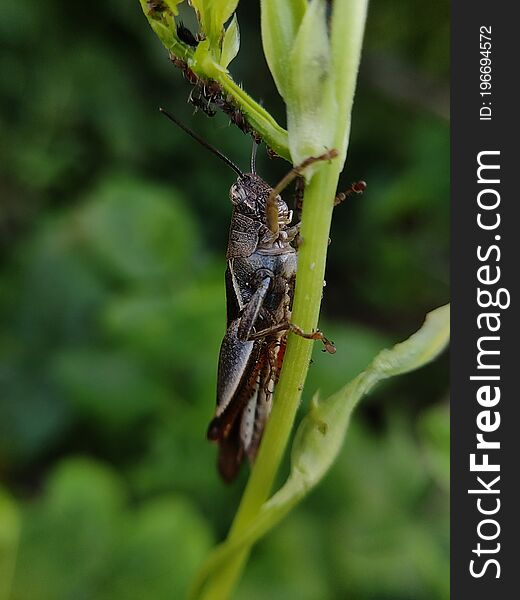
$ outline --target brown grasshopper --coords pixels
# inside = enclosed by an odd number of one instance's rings
[[[273,188],[256,173],[254,151],[251,162],[251,173],[244,173],[231,161],[170,115],[160,109],[174,122],[200,143],[209,149],[234,170],[238,177],[230,190],[230,197],[233,207],[227,252],[226,287],[227,313],[227,330],[220,348],[217,381],[217,407],[207,432],[208,439],[219,443],[218,470],[226,483],[234,479],[245,456],[254,461],[271,407],[274,389],[282,366],[288,330],[308,339],[323,341],[326,352],[335,353],[335,347],[319,330],[307,334],[290,321],[297,266],[297,256],[294,241],[299,232],[300,224],[291,225],[293,214],[279,193],[314,162],[333,159],[338,153],[333,149],[317,157],[311,157],[293,169]],[[350,191],[361,192],[361,182],[352,186]],[[345,198],[344,194],[337,197],[339,202]]]
[[[217,409],[208,429],[208,438],[219,443],[220,449],[218,462],[219,472],[226,482],[234,478],[245,455],[253,463],[271,407],[273,392],[282,366],[288,330],[310,339],[321,339],[330,353],[336,349],[319,331],[307,334],[290,322],[297,265],[297,255],[293,242],[299,231],[299,223],[291,227],[292,213],[279,194],[282,188],[314,160],[327,160],[335,155],[333,150],[296,168],[274,189],[255,173],[254,160],[250,173],[240,175],[229,191],[233,208],[227,252],[226,288],[227,306],[227,331],[221,346],[217,382]]]

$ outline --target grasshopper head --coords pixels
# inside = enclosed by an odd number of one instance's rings
[[[256,174],[248,173],[238,178],[236,182],[231,186],[230,193],[230,198],[237,211],[267,225],[266,204],[269,196],[273,188],[266,183],[261,177]],[[279,194],[276,198],[279,225],[283,228],[283,226],[289,224],[291,220],[291,212],[283,199]]]

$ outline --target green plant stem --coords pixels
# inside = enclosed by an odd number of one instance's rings
[[[284,361],[284,367],[276,390],[272,413],[268,422],[259,453],[229,534],[229,540],[238,537],[257,515],[262,505],[269,497],[277,471],[287,445],[305,381],[314,343],[290,333]],[[302,243],[299,252],[298,274],[292,318],[293,322],[308,332],[317,326],[321,301],[329,232],[335,195],[340,169],[340,162],[336,160],[324,166],[313,178],[305,193],[301,233]],[[240,575],[249,553],[248,549],[239,552],[208,584],[202,597],[207,600],[222,600],[229,597]]]
[[[335,93],[329,97],[329,105],[324,108],[335,124],[334,147],[340,156],[319,169],[311,180],[305,192],[301,231],[302,242],[298,254],[298,271],[292,316],[293,323],[308,331],[316,328],[320,309],[332,211],[339,177],[346,155],[350,126],[350,120],[366,13],[367,0],[337,0],[334,6],[331,31],[332,65]],[[272,412],[265,431],[258,455],[228,537],[229,541],[237,540],[253,521],[270,495],[278,469],[288,442],[308,370],[313,346],[312,342],[290,333],[281,375],[276,389]],[[236,585],[250,552],[250,546],[237,552],[223,568],[213,573],[207,582],[200,597],[206,600],[224,600],[229,598]]]
[[[288,145],[288,135],[286,130],[280,126],[270,114],[260,105],[255,101],[226,73],[216,67],[212,61],[209,60],[203,64],[201,68],[194,67],[195,72],[201,75],[217,81],[226,94],[230,95],[236,104],[246,117],[248,123],[254,131],[258,132],[267,146],[268,146],[277,154],[286,160],[291,161]]]

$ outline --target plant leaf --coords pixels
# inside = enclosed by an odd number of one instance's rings
[[[220,63],[226,69],[230,63],[236,56],[239,50],[240,44],[240,36],[237,18],[235,14],[223,37],[222,48]]]
[[[313,398],[309,414],[304,417],[296,433],[291,454],[291,472],[285,484],[262,507],[259,514],[240,535],[223,543],[214,550],[202,567],[194,586],[191,597],[196,598],[212,573],[228,560],[233,554],[251,546],[277,524],[314,488],[327,472],[335,460],[342,446],[353,409],[364,395],[382,380],[417,369],[434,359],[447,345],[449,337],[449,304],[429,312],[422,327],[404,342],[396,344],[393,348],[382,350],[362,373],[327,400],[319,401],[317,395]]]
[[[212,0],[191,0],[191,4],[196,10],[201,27],[210,43],[212,50],[219,53],[224,31],[224,25],[234,12],[239,0],[222,0],[218,1]]]
[[[277,0],[261,0],[261,28],[264,53],[270,70],[280,95],[285,99],[288,91],[290,74],[289,59],[296,35],[307,8],[307,0],[290,0],[284,3]]]
[[[211,10],[210,2],[203,0],[191,0],[191,6],[195,9],[201,30],[203,31],[210,43],[212,46],[216,40],[218,44],[218,32],[214,31],[212,27]]]
[[[225,24],[229,19],[235,12],[238,4],[238,0],[219,0],[216,2],[213,0],[209,0],[208,4],[209,3],[213,5],[213,16],[217,25],[223,30]]]

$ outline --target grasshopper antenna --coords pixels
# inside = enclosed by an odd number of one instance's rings
[[[199,143],[218,157],[230,167],[240,178],[244,175],[238,166],[217,149],[203,139],[196,133],[181,122],[175,117],[163,108],[159,108],[159,111]]]
[[[256,174],[256,159],[258,146],[257,142],[253,140],[253,144],[251,158],[251,172],[252,174]]]

